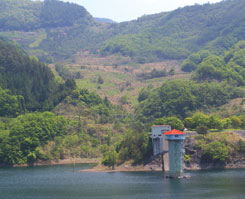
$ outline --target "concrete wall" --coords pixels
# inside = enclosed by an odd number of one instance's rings
[[[168,143],[165,139],[165,136],[162,134],[165,132],[167,132],[171,130],[171,126],[167,125],[155,125],[157,126],[152,126],[152,138],[153,150],[153,154],[154,156],[159,154],[161,153],[165,150],[166,152],[168,149]]]
[[[165,136],[162,134],[165,132],[167,132],[171,130],[171,126],[167,125],[157,125],[152,127],[152,133],[151,138],[152,136],[153,151],[153,155],[155,156],[163,152],[164,151],[168,151],[168,142],[169,141],[165,140]],[[169,171],[169,155],[170,154],[166,153],[163,155],[164,165],[164,169],[165,171]]]
[[[184,149],[184,141],[182,140],[170,140],[169,143],[169,159],[170,175],[171,177],[175,177],[182,176],[184,172]]]

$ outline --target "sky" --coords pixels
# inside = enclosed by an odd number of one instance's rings
[[[108,18],[118,22],[133,20],[146,14],[155,14],[161,12],[174,10],[180,7],[185,7],[183,6],[189,5],[209,3],[214,3],[222,1],[220,0],[63,0],[63,1],[75,3],[84,6],[88,11],[91,14],[95,17]]]

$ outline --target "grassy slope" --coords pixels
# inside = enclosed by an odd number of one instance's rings
[[[152,63],[146,64],[136,64],[131,62],[130,58],[119,56],[110,56],[106,57],[92,56],[82,54],[78,54],[72,59],[67,61],[67,66],[71,71],[76,72],[80,72],[84,76],[82,79],[78,79],[77,82],[78,87],[83,88],[88,88],[88,89],[96,92],[103,97],[107,96],[114,104],[120,104],[120,98],[125,95],[128,99],[128,103],[123,106],[129,110],[131,110],[136,105],[137,101],[138,94],[141,89],[149,86],[157,87],[161,85],[164,81],[175,78],[189,78],[189,74],[181,72],[180,69],[180,61],[175,61],[167,60],[163,62]],[[177,75],[160,78],[156,78],[147,80],[139,80],[136,75],[143,72],[150,72],[154,69],[161,70],[166,69],[168,72],[171,68],[175,68],[176,74]],[[98,79],[100,75],[103,78],[104,82],[103,84],[98,84]]]

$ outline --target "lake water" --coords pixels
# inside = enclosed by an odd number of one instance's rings
[[[226,170],[206,171],[186,172],[192,177],[189,179],[163,179],[160,172],[132,172],[110,173],[93,173],[73,172],[72,164],[59,166],[45,166],[30,168],[0,168],[0,199],[205,199],[245,199],[245,170]],[[76,170],[89,168],[92,165],[76,165]]]

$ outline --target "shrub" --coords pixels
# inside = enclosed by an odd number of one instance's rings
[[[190,163],[191,159],[190,155],[186,154],[184,154],[184,161],[188,163]]]
[[[163,118],[156,119],[154,123],[156,125],[170,125],[172,129],[184,130],[182,129],[184,129],[184,125],[182,121],[176,117],[161,117]]]
[[[221,162],[223,163],[229,158],[230,150],[229,146],[228,146],[223,143],[218,141],[215,141],[208,144],[204,145],[203,145],[202,149],[202,153],[203,157],[209,161],[214,162]]]
[[[196,129],[196,132],[199,134],[207,134],[208,132],[208,127],[203,125],[199,125]]]

